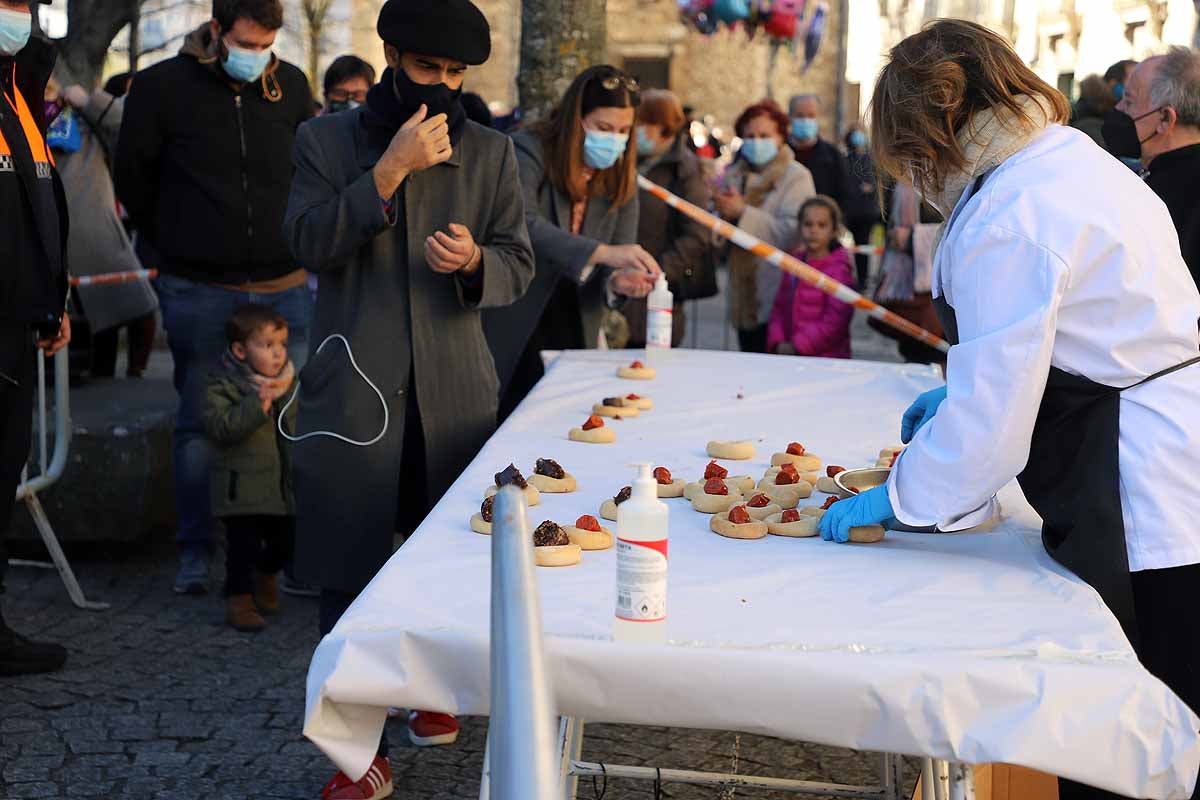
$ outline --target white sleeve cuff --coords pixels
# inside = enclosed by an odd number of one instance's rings
[[[901,504],[896,484],[898,472],[894,467],[886,485],[893,512],[898,521],[910,527],[923,527],[936,526],[940,532],[951,532],[963,530],[982,525],[1000,512],[1000,506],[998,501],[994,495],[980,507],[962,514],[940,519],[927,518],[912,514]]]

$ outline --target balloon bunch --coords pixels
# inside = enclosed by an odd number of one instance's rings
[[[681,15],[685,24],[704,35],[713,35],[723,26],[732,31],[742,27],[750,40],[760,32],[766,36],[774,47],[788,47],[794,55],[802,44],[806,69],[815,56],[821,43],[827,12],[825,0],[700,0],[678,0]],[[811,11],[806,17],[806,10]]]

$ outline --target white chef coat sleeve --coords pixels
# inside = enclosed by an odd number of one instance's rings
[[[896,519],[910,526],[938,525],[941,530],[958,530],[983,522],[994,508],[994,495],[1023,469],[1029,456],[1031,437],[1048,376],[1054,342],[1058,308],[1069,279],[1068,267],[1058,256],[1017,233],[994,225],[979,223],[955,232],[951,249],[942,256],[950,271],[944,283],[947,299],[956,311],[960,342],[949,351],[947,369],[947,397],[932,420],[920,430],[898,460],[887,484]]]

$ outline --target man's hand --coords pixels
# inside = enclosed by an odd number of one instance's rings
[[[385,152],[373,169],[373,176],[379,196],[388,200],[407,176],[443,162],[450,158],[452,151],[446,114],[442,113],[426,120],[427,108],[424,104],[404,124],[396,133]]]
[[[616,294],[636,299],[644,298],[653,291],[656,279],[641,269],[630,267],[618,270],[612,273],[609,280],[609,285],[612,291]]]
[[[426,238],[424,246],[425,259],[430,268],[440,274],[450,274],[461,271],[467,276],[474,274],[481,262],[481,252],[468,228],[460,224],[450,223],[448,227],[449,233],[438,231]]]
[[[71,338],[71,329],[70,320],[68,314],[64,312],[58,333],[54,338],[41,340],[38,342],[38,346],[43,350],[47,357],[55,355],[59,351],[68,344]]]
[[[720,215],[730,221],[736,221],[740,219],[747,205],[743,195],[735,190],[725,190],[714,195],[714,203]]]

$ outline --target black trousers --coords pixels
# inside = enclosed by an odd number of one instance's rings
[[[1144,667],[1167,685],[1193,710],[1200,710],[1200,617],[1195,610],[1200,599],[1200,563],[1174,568],[1136,572],[1132,574],[1132,586],[1139,639],[1137,654]],[[1060,778],[1059,785],[1060,800],[1114,800],[1122,796]],[[1194,800],[1200,797],[1199,789],[1191,795]]]
[[[32,425],[32,405],[34,393],[36,349],[31,329],[25,324],[2,323],[0,327],[0,594],[4,594],[4,579],[7,568],[7,554],[6,541],[15,503],[15,494],[23,467],[29,454]]]
[[[114,377],[118,351],[119,332],[123,328],[128,332],[128,359],[127,376],[138,377],[144,373],[151,355],[156,327],[156,321],[153,313],[132,320],[127,323],[92,334],[91,341],[91,364],[90,373],[92,377]]]
[[[871,233],[878,221],[872,218],[849,218],[847,222],[847,228],[853,236],[856,245],[869,245]],[[863,291],[866,287],[869,269],[869,255],[855,254],[856,278],[859,290]]]
[[[294,517],[265,515],[238,515],[224,518],[226,533],[226,596],[254,593],[254,574],[276,574],[290,560],[294,541]]]
[[[746,330],[740,329],[738,331],[739,347],[742,352],[759,353],[765,353],[767,344],[767,325],[764,324],[753,329]]]

